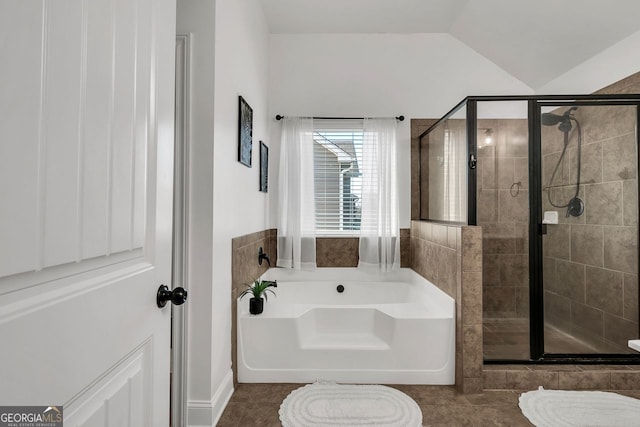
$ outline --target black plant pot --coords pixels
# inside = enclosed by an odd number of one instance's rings
[[[249,308],[250,314],[254,315],[261,314],[263,311],[264,303],[264,299],[262,298],[257,298],[253,297],[251,298],[250,299]]]

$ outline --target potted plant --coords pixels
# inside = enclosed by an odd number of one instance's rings
[[[271,288],[272,287],[277,287],[277,281],[268,281],[259,279],[250,284],[246,285],[247,287],[240,295],[240,299],[249,294],[253,296],[250,299],[249,310],[251,314],[255,315],[263,313],[264,302],[267,298],[267,292],[271,292],[274,296],[275,294]]]

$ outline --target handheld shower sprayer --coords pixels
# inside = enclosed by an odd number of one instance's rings
[[[554,126],[558,123],[558,128],[564,135],[564,144],[562,152],[554,169],[546,189],[549,202],[552,206],[559,208],[567,208],[566,217],[572,216],[577,217],[583,214],[584,210],[584,202],[578,197],[580,185],[582,132],[579,121],[573,117],[573,111],[577,110],[578,106],[573,106],[560,115],[552,113],[541,113],[541,124],[545,126]],[[569,133],[572,129],[571,121],[575,122],[578,131],[577,162],[577,178],[575,194],[566,204],[556,204],[552,201],[551,194],[551,188],[558,169],[564,158],[570,141],[569,137]]]

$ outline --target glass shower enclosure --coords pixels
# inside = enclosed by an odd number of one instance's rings
[[[637,362],[639,355],[627,348],[627,341],[639,337],[638,306],[638,125],[640,95],[583,95],[579,96],[468,97],[420,136],[420,219],[477,225],[483,228],[483,332],[485,361],[499,363],[518,361],[557,362]]]

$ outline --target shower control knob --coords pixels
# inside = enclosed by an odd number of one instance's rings
[[[156,298],[157,306],[162,309],[170,300],[174,305],[182,305],[187,299],[187,291],[181,287],[177,287],[171,291],[166,285],[161,285],[158,290]]]

